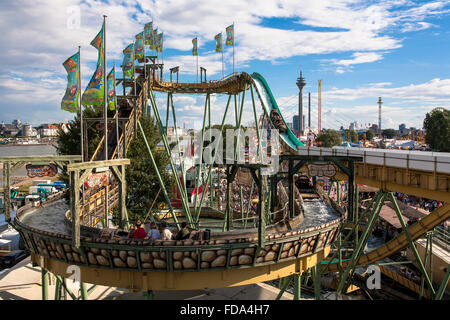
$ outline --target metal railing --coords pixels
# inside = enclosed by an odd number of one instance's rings
[[[339,147],[328,148],[320,147],[298,147],[298,151],[302,153],[306,152],[307,155],[322,156],[358,156],[363,157],[363,163],[404,168],[412,170],[420,170],[438,173],[450,174],[450,153],[436,152],[414,151],[383,149],[362,148],[352,147],[353,148]]]

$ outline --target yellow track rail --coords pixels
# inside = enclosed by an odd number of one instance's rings
[[[422,236],[427,232],[433,229],[450,218],[450,204],[447,204],[437,209],[427,216],[409,227],[408,230],[413,240],[416,240]],[[376,263],[377,261],[387,257],[407,247],[409,243],[405,232],[403,231],[400,235],[388,242],[384,245],[362,256],[356,264],[359,265],[370,265]],[[328,271],[333,272],[338,271],[338,263],[334,263],[329,266]],[[344,261],[341,265],[345,268],[348,264],[348,261]]]

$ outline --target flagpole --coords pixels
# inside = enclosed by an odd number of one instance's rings
[[[197,62],[196,67],[197,81],[198,83],[198,37],[196,37],[196,58],[197,56],[196,61]]]
[[[104,83],[104,143],[105,141],[104,150],[105,160],[108,160],[108,136],[107,132],[108,128],[107,106],[107,102],[106,75],[106,43],[106,32],[105,27],[106,23],[106,15],[103,15],[104,20],[103,23],[103,51],[104,67],[103,65],[104,70],[103,74],[104,80],[103,85]]]
[[[234,21],[233,24],[233,75],[235,71],[235,44],[234,29]]]
[[[80,113],[80,121],[81,139],[81,156],[83,163],[84,161],[84,156],[83,127],[83,114],[81,100],[81,59],[80,46],[78,46],[79,65],[78,66],[79,70],[78,79],[78,93],[79,97],[78,101]]]
[[[224,61],[223,46],[222,49],[222,79],[224,79]]]
[[[135,58],[136,60],[135,53],[135,39],[133,42],[133,78],[134,90],[133,95],[136,95],[136,89],[135,72]]]
[[[121,158],[119,152],[119,134],[118,111],[117,101],[116,96],[117,98],[116,87],[115,68],[115,61],[114,64],[113,68],[114,72],[114,77],[113,81],[114,89],[114,101],[116,120],[116,144],[117,154],[117,158]]]

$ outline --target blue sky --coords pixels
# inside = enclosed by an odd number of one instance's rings
[[[403,0],[381,1],[338,0],[246,1],[217,1],[211,0],[183,1],[114,0],[106,1],[86,0],[82,1],[19,0],[0,3],[1,50],[0,55],[0,120],[7,122],[17,119],[34,124],[67,121],[74,116],[60,109],[60,102],[66,88],[66,75],[62,62],[82,46],[82,86],[85,87],[95,68],[97,51],[89,44],[101,27],[103,13],[107,15],[107,47],[108,67],[121,64],[123,50],[143,28],[144,24],[151,21],[164,33],[164,60],[166,69],[180,65],[180,81],[196,81],[196,59],[191,55],[192,38],[198,36],[199,52],[199,65],[208,68],[208,80],[221,78],[221,55],[215,52],[214,35],[221,31],[225,37],[225,28],[234,22],[236,71],[258,72],[266,78],[288,122],[297,111],[298,90],[295,84],[301,65],[306,82],[304,102],[309,91],[312,96],[312,124],[317,124],[317,80],[322,79],[322,97],[323,127],[336,128],[354,121],[364,124],[378,122],[377,100],[380,95],[383,99],[383,127],[397,128],[400,123],[421,128],[426,113],[436,107],[450,107],[450,1],[417,1]],[[178,124],[185,122],[187,127],[198,127],[202,120],[204,96],[184,96],[175,96]],[[225,97],[217,96],[212,99],[213,122],[219,122],[224,109]],[[225,47],[225,74],[232,72],[232,47]],[[247,102],[243,121],[250,121],[253,117]],[[158,101],[164,113],[165,97],[159,94]],[[229,122],[235,117],[231,112]]]

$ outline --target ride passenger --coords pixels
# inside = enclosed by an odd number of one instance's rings
[[[187,229],[187,225],[186,222],[182,222],[181,225],[181,229],[177,234],[175,240],[183,240],[188,239],[190,235],[190,231]]]
[[[160,226],[160,232],[162,241],[163,240],[172,240],[173,236],[172,232],[167,228],[167,226],[166,222],[162,222]]]
[[[155,222],[151,222],[149,231],[148,231],[147,235],[148,239],[153,240],[157,240],[161,239],[161,236],[158,230],[157,231],[157,226]]]
[[[145,230],[142,226],[142,224],[140,220],[139,219],[136,223],[136,229],[133,236],[133,239],[144,239],[146,236],[146,232]]]

